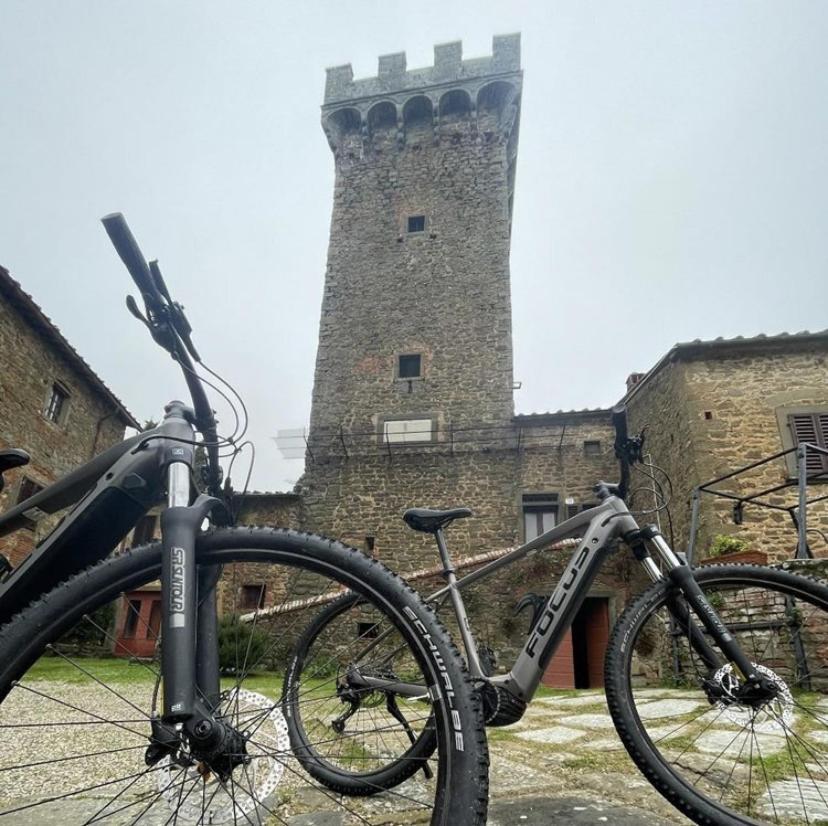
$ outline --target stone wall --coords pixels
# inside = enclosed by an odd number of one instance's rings
[[[22,448],[31,455],[31,464],[4,474],[6,485],[0,496],[0,511],[16,503],[24,477],[44,486],[77,467],[123,438],[125,425],[124,417],[113,406],[45,335],[22,315],[14,304],[0,290],[0,449],[10,447]],[[54,524],[54,519],[44,519],[32,530],[22,530],[0,540],[0,550],[15,566],[30,552],[36,540]],[[43,412],[54,382],[58,382],[70,393],[65,413],[58,424],[46,419]]]
[[[629,404],[634,428],[649,422],[648,445],[654,460],[669,472],[674,486],[674,517],[681,548],[686,544],[690,512],[689,499],[694,486],[771,455],[792,444],[785,419],[787,410],[816,407],[828,410],[828,340],[814,336],[804,340],[756,339],[744,343],[722,342],[702,349],[681,345],[661,369],[633,392]],[[731,502],[703,494],[697,548],[701,558],[717,534],[732,534],[746,540],[752,548],[766,552],[773,562],[792,557],[796,548],[796,533],[787,513],[746,505],[743,525],[734,525]],[[792,471],[782,458],[717,487],[742,496],[784,483]],[[828,508],[824,502],[808,508],[808,526],[828,530]],[[784,507],[796,503],[796,488],[768,494],[767,501]],[[813,552],[822,555],[828,554],[826,543],[816,534],[810,535]],[[811,484],[811,497],[824,493],[824,483]]]

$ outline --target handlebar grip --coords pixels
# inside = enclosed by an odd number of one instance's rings
[[[627,412],[625,404],[618,404],[612,410],[612,421],[616,434],[616,446],[623,445],[628,438],[627,417]]]
[[[122,213],[113,213],[103,217],[101,220],[108,235],[119,256],[126,267],[148,306],[152,308],[158,307],[162,304],[160,295],[152,279],[148,265]]]

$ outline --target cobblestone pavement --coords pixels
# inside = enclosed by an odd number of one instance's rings
[[[491,758],[491,810],[489,822],[493,826],[603,823],[660,826],[690,823],[658,794],[636,769],[617,737],[602,692],[588,691],[570,695],[536,698],[519,724],[489,731]],[[743,745],[736,723],[681,691],[654,689],[636,692],[640,699],[639,712],[652,738],[669,744],[676,731],[692,719],[694,745],[683,761],[708,766],[717,754],[738,756]],[[345,826],[351,822],[329,792],[301,786],[295,772],[286,775],[277,792],[280,816],[271,822],[300,826]],[[345,798],[348,807],[373,822],[414,824],[428,821],[427,809],[410,810],[405,800],[428,800],[428,791],[420,773],[395,790],[407,798],[386,794],[361,799]],[[0,747],[0,768],[25,754],[30,761],[53,756],[59,742],[69,753],[113,746],[112,740],[103,741],[100,727],[91,726],[70,740],[40,738],[33,745],[24,730],[8,730]],[[52,795],[89,781],[78,761],[69,761],[45,777],[35,769],[0,785],[0,810],[40,796],[45,786]],[[828,820],[828,781],[817,780],[804,794],[785,780],[773,784],[775,807],[780,816],[802,819],[802,805],[807,807],[811,822]],[[62,801],[54,811],[25,811],[2,818],[10,826],[31,826],[32,822],[65,826],[86,821],[112,796],[101,792],[80,800]],[[103,689],[85,689],[81,699],[75,687],[46,683],[39,688],[46,694],[63,697],[109,719],[123,719],[126,730],[141,726],[133,708],[116,707],[121,702]],[[19,705],[7,701],[0,709],[0,722],[56,720],[54,703],[34,695],[21,696]],[[111,758],[110,776],[119,777],[140,769],[145,740],[123,734],[123,751]],[[785,740],[775,727],[759,723],[756,738],[764,757],[784,756]],[[146,699],[146,687],[122,687],[125,700],[139,704]],[[142,815],[141,824],[162,824],[168,819],[169,809]],[[63,707],[60,718],[69,721],[83,719],[77,712]],[[819,700],[813,711],[828,715],[828,700]],[[158,787],[129,789],[122,800]],[[738,784],[741,769],[737,764],[729,779]],[[821,731],[810,732],[812,742],[820,742]],[[117,817],[107,817],[105,823],[121,823]]]

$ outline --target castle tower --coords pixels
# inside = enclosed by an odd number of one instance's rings
[[[341,444],[346,451],[367,440],[375,444],[444,442],[452,430],[509,425],[513,414],[513,386],[509,262],[511,212],[517,150],[521,84],[519,35],[495,36],[492,56],[463,61],[460,41],[436,46],[433,67],[407,71],[405,52],[379,57],[378,77],[354,80],[350,64],[328,69],[321,123],[334,155],[336,179],[311,415],[310,447],[324,453],[326,445]]]

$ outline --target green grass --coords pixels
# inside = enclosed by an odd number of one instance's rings
[[[72,684],[81,684],[93,682],[89,674],[105,683],[154,683],[155,677],[150,669],[157,670],[156,664],[148,664],[149,667],[137,662],[119,658],[75,658],[70,661],[59,656],[43,656],[29,669],[24,678],[24,682],[44,680]]]

